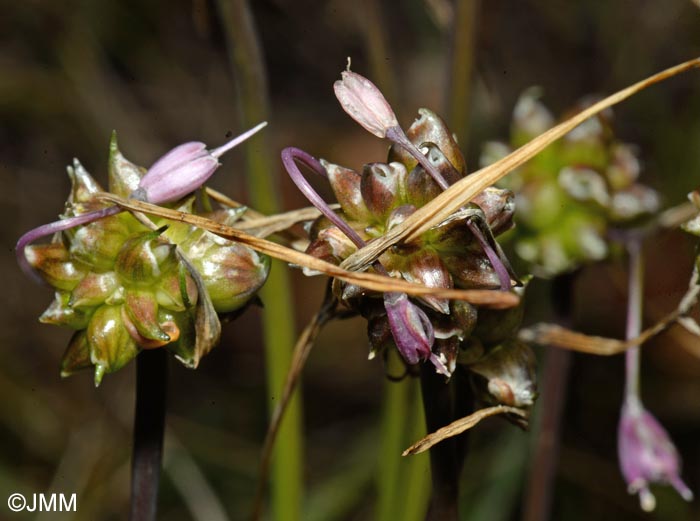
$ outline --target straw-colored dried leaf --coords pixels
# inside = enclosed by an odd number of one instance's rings
[[[495,415],[504,414],[511,414],[523,419],[528,419],[528,411],[515,407],[499,405],[482,409],[466,417],[457,420],[449,424],[426,436],[412,445],[401,454],[405,456],[423,453],[424,452],[443,440],[456,436],[472,428],[484,419]]]

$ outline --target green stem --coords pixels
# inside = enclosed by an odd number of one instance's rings
[[[377,501],[375,517],[376,521],[394,521],[397,517],[397,509],[404,498],[401,488],[403,459],[401,455],[404,448],[408,403],[408,383],[405,379],[399,382],[386,379],[384,386],[384,401],[382,414],[379,449],[379,459],[376,480],[377,492]],[[405,371],[405,367],[399,358],[398,353],[392,350],[387,353],[386,371],[392,375],[397,375]]]
[[[424,453],[404,458],[404,471],[405,479],[403,483],[402,516],[402,521],[424,521],[430,501],[430,494],[431,480],[429,455]],[[414,378],[410,383],[410,404],[409,411],[412,417],[409,427],[409,444],[426,436],[425,418],[423,410],[420,387]]]
[[[216,0],[226,38],[233,72],[238,82],[241,105],[245,127],[267,119],[269,112],[268,91],[261,46],[258,40],[251,11],[247,0]],[[273,261],[270,275],[260,294],[265,306],[263,325],[267,374],[267,389],[271,412],[274,408],[274,401],[280,398],[291,361],[291,354],[295,341],[295,330],[290,282],[284,263]],[[273,453],[271,479],[271,493],[272,519],[290,521],[300,520],[303,489],[302,407],[298,392],[290,401],[279,431],[279,438]],[[278,182],[273,173],[280,171],[270,160],[271,155],[264,135],[259,135],[255,147],[246,144],[247,175],[250,203],[264,213],[274,213],[280,210]]]
[[[274,402],[281,397],[287,373],[291,364],[291,351],[295,341],[295,330],[293,320],[291,290],[285,263],[274,261],[269,277],[260,295],[265,305],[265,312],[263,316],[263,325],[267,374],[267,390],[270,401],[270,411],[274,410]],[[303,491],[303,455],[302,410],[299,392],[295,391],[293,396],[290,400],[279,430],[277,442],[272,457],[271,482],[271,500],[273,519],[289,521],[301,519],[301,511]]]
[[[475,29],[477,17],[477,0],[457,0],[455,6],[455,16],[452,28],[450,73],[447,84],[448,88],[447,97],[447,112],[449,119],[449,126],[456,135],[463,150],[468,140],[469,119],[470,113],[469,108],[471,88],[471,80],[474,57],[474,49]]]

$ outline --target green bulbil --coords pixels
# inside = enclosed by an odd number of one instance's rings
[[[516,254],[528,263],[532,272],[542,277],[551,277],[575,269],[584,263],[599,260],[607,256],[610,248],[607,238],[608,228],[636,224],[652,215],[659,208],[659,199],[655,191],[639,183],[640,164],[634,146],[616,140],[611,125],[611,113],[608,111],[586,121],[524,165],[504,178],[502,184],[516,193],[516,229],[509,237],[513,244]],[[539,90],[530,88],[522,94],[514,110],[510,144],[491,142],[484,147],[481,160],[483,166],[490,164],[553,126],[555,121],[548,109],[539,101]],[[575,109],[576,113],[584,107],[585,103]]]

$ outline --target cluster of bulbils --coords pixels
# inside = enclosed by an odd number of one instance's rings
[[[440,117],[430,110],[420,109],[419,116],[405,133],[400,128],[392,110],[376,86],[358,74],[347,70],[335,86],[336,94],[344,109],[372,134],[392,140],[387,162],[365,164],[361,172],[314,158],[299,149],[287,149],[282,153],[284,163],[292,178],[323,215],[309,225],[309,244],[305,252],[338,265],[361,247],[401,223],[415,211],[436,197],[442,190],[467,174],[464,157],[454,137]],[[413,299],[402,293],[378,293],[336,280],[333,286],[335,297],[346,306],[367,319],[371,358],[390,349],[398,349],[409,370],[422,361],[430,361],[438,372],[449,377],[459,364],[468,369],[483,402],[529,408],[536,398],[534,353],[515,337],[522,317],[522,307],[501,310],[481,308],[467,302],[430,296]],[[486,289],[522,292],[522,284],[517,280],[494,237],[512,227],[514,200],[511,190],[488,188],[466,206],[413,241],[398,244],[383,253],[373,265],[375,271],[436,288]],[[329,181],[341,209],[333,212],[320,198],[302,176],[294,161],[301,162]]]
[[[588,120],[505,178],[501,184],[516,192],[516,230],[509,238],[517,255],[528,264],[529,270],[539,276],[552,277],[607,257],[610,249],[609,230],[642,224],[659,209],[659,196],[654,190],[637,182],[641,169],[635,146],[616,140],[611,127],[612,112],[608,111]],[[630,492],[639,495],[641,507],[647,512],[655,509],[655,499],[649,488],[650,483],[671,484],[685,500],[692,500],[693,494],[681,479],[681,459],[667,432],[642,403],[637,385],[632,385],[624,398],[618,428],[618,452],[621,470]],[[531,88],[520,96],[513,113],[510,145],[497,142],[486,143],[481,160],[484,165],[490,164],[554,126],[554,117],[539,100],[539,89]],[[684,225],[687,231],[700,235],[700,217]],[[700,197],[695,191],[689,198],[700,209]],[[629,371],[626,380],[638,378],[638,371]],[[577,109],[583,108],[587,103],[583,101]]]
[[[220,326],[217,314],[228,314],[245,305],[265,281],[269,270],[269,260],[246,246],[228,241],[208,232],[185,224],[156,219],[148,227],[131,215],[96,199],[103,189],[76,159],[68,168],[72,189],[60,221],[33,230],[20,239],[17,248],[20,265],[32,276],[38,276],[55,289],[55,299],[40,318],[41,322],[70,327],[76,330],[62,359],[61,374],[67,376],[81,369],[93,367],[96,386],[100,383],[104,374],[116,371],[133,359],[141,349],[165,348],[187,367],[196,367],[201,359],[218,341]],[[130,162],[121,154],[113,136],[109,159],[109,191],[114,194],[160,204],[172,202],[177,210],[194,213],[195,196],[183,197],[202,184],[219,165],[217,158],[228,149],[224,147],[208,152],[203,143],[187,143],[172,150],[147,170]],[[236,221],[245,209],[224,209],[204,215],[229,225]],[[54,236],[49,244],[27,245],[47,233]]]
[[[608,231],[610,227],[618,227],[638,224],[659,209],[659,198],[656,191],[637,182],[641,169],[635,146],[616,140],[611,125],[612,112],[609,110],[588,120],[503,179],[502,185],[514,191],[518,210],[516,216],[517,232],[513,238],[515,253],[527,262],[530,270],[538,276],[550,277],[573,270],[586,263],[606,258],[609,251]],[[504,156],[552,127],[555,121],[551,113],[539,100],[539,88],[530,88],[520,96],[513,113],[510,143],[490,142],[484,146],[481,161],[485,166]],[[583,109],[591,100],[584,100],[576,109]]]

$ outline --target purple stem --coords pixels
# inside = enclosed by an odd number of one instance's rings
[[[511,280],[507,269],[500,259],[498,255],[490,245],[484,236],[475,224],[471,221],[467,221],[467,226],[473,234],[486,254],[500,281],[502,291],[508,291],[511,286]]]
[[[327,171],[317,159],[301,149],[294,147],[288,147],[283,150],[281,155],[284,166],[293,181],[307,199],[326,217],[348,237],[358,248],[362,248],[366,244],[356,231],[350,227],[347,223],[334,212],[317,192],[313,189],[297,166],[295,161],[299,161],[308,167],[315,173],[328,180]]]
[[[628,340],[636,337],[641,333],[642,319],[643,279],[643,261],[641,253],[641,243],[637,240],[631,240],[627,245],[630,266],[629,273],[628,301],[626,327],[626,336]],[[625,399],[639,397],[640,348],[636,346],[627,350],[625,354]]]
[[[16,256],[19,266],[25,274],[40,284],[44,284],[43,280],[30,264],[26,256],[25,248],[30,244],[40,238],[78,226],[86,224],[103,218],[117,214],[123,211],[120,207],[114,206],[90,212],[73,217],[64,219],[40,226],[29,231],[20,237],[15,247]]]
[[[156,521],[156,516],[165,424],[167,375],[167,349],[147,349],[138,354],[136,361],[136,392],[133,431],[133,441],[131,479],[131,496],[129,521]]]
[[[415,363],[413,353],[419,356],[430,359],[440,373],[448,374],[447,369],[439,358],[430,349],[434,341],[434,334],[432,325],[424,311],[409,301],[405,294],[393,292],[385,292],[383,296],[385,308],[390,322],[391,330],[399,350],[409,363]],[[333,211],[308,182],[297,166],[296,161],[301,162],[317,174],[327,179],[327,172],[321,163],[315,158],[306,152],[295,147],[287,147],[281,153],[283,164],[292,180],[309,201],[359,248],[364,247],[366,243],[355,230]],[[373,264],[374,270],[385,276],[389,276],[388,270],[377,260]],[[416,320],[406,320],[411,316]],[[423,343],[427,348],[421,349]]]
[[[388,139],[405,149],[412,155],[439,186],[442,190],[446,190],[450,186],[441,174],[429,160],[408,138],[401,127],[397,126],[388,129],[386,135]],[[484,250],[499,278],[501,285],[501,290],[506,291],[510,290],[511,284],[511,280],[507,270],[499,258],[497,254],[488,243],[483,235],[473,223],[469,222],[468,226]]]
[[[401,127],[397,126],[387,130],[386,137],[390,140],[408,151],[435,181],[439,185],[442,190],[446,190],[450,186],[441,174],[422,152],[408,139]]]

